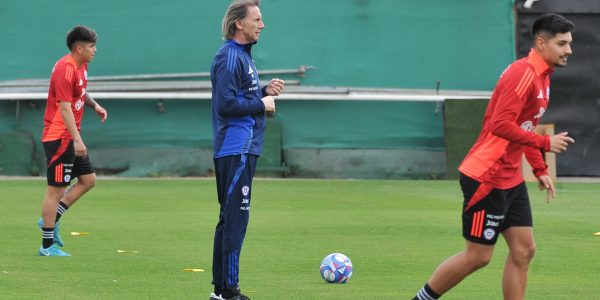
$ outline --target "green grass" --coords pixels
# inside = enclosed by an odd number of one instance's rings
[[[445,181],[259,180],[254,184],[250,224],[241,257],[240,285],[252,299],[411,299],[438,264],[449,256],[463,249],[460,222],[461,193],[457,182]],[[0,180],[0,299],[207,299],[211,289],[212,237],[218,211],[214,180],[197,179],[117,180],[101,179],[93,190],[67,212],[61,226],[66,251],[74,255],[70,258],[49,258],[36,256],[42,237],[35,223],[40,214],[41,200],[45,191],[45,182],[41,180]],[[530,186],[538,251],[530,269],[527,299],[597,299],[600,291],[596,276],[600,273],[600,237],[591,234],[600,230],[599,202],[600,184],[558,184],[558,198],[549,205],[545,203],[545,194]],[[501,274],[506,252],[505,243],[500,239],[491,265],[468,278],[446,295],[443,299],[501,299]],[[346,285],[325,284],[320,278],[318,270],[322,257],[331,252],[342,252],[350,257],[354,265],[354,275]],[[88,231],[91,235],[76,237],[68,235],[69,231]],[[203,268],[205,273],[184,273],[183,268]],[[138,250],[139,254],[116,254],[117,249]]]

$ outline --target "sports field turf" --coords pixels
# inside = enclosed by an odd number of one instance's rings
[[[241,258],[240,284],[247,295],[254,300],[321,299],[411,299],[440,262],[463,248],[460,223],[461,194],[457,183],[452,181],[374,181],[312,180],[269,180],[257,179],[253,188],[250,223]],[[41,235],[36,225],[45,188],[44,180],[0,180],[0,299],[207,299],[211,290],[212,236],[218,210],[213,179],[183,179],[125,180],[100,179],[96,187],[64,216],[61,226],[66,251],[72,254],[71,258],[37,257]],[[530,186],[538,251],[531,266],[527,299],[600,299],[600,237],[591,234],[600,231],[600,184],[565,183],[558,185],[558,197],[549,206],[545,201],[545,194]],[[501,238],[490,266],[473,275],[447,294],[443,299],[501,299],[501,274],[507,247]],[[354,266],[354,274],[346,285],[326,284],[321,280],[318,269],[322,258],[330,252],[340,252],[349,256]],[[183,272],[184,268],[203,268],[206,272]],[[70,231],[89,232],[88,236],[70,236]],[[140,253],[118,254],[116,250],[136,250]]]

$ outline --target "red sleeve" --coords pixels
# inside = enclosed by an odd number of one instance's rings
[[[548,175],[548,167],[543,159],[542,150],[530,147],[524,147],[524,153],[526,158],[528,162],[531,166],[534,174],[537,178],[544,175]]]
[[[63,66],[57,67],[52,75],[54,81],[56,97],[57,101],[62,101],[73,102],[73,94],[74,84],[77,77],[76,74],[76,70],[71,64],[67,64]]]
[[[528,95],[533,92],[533,81],[535,74],[531,67],[525,67],[525,68],[513,65],[503,74],[499,81],[495,92],[498,93],[498,99],[491,121],[491,133],[512,142],[544,150],[550,150],[549,136],[542,136],[535,133],[526,131],[519,127],[516,122],[523,109]]]

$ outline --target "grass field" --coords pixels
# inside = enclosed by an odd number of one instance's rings
[[[440,262],[463,248],[460,223],[461,194],[457,182],[443,181],[258,180],[254,183],[250,224],[241,257],[240,285],[251,299],[411,299]],[[95,188],[63,216],[61,228],[66,250],[74,256],[69,258],[37,257],[41,235],[35,224],[39,214],[46,183],[42,180],[0,180],[0,299],[207,299],[211,290],[212,237],[218,211],[214,181],[210,179],[187,179],[123,180],[101,179]],[[531,267],[527,299],[600,299],[600,284],[596,277],[600,272],[600,237],[591,234],[600,230],[600,184],[565,183],[558,185],[557,199],[549,205],[545,203],[545,194],[530,186],[538,251]],[[443,299],[501,299],[501,272],[506,253],[505,241],[500,240],[491,265],[469,277]],[[320,278],[318,269],[322,258],[330,252],[341,252],[351,257],[355,273],[346,285],[325,284]],[[202,268],[207,272],[196,273],[184,272],[183,268]],[[87,236],[69,236],[70,231],[90,232]],[[137,254],[117,254],[119,250],[139,250]]]

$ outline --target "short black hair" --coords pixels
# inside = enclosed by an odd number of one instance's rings
[[[548,13],[542,15],[535,20],[532,27],[532,36],[535,38],[538,34],[543,33],[547,33],[554,37],[558,33],[563,33],[572,32],[575,30],[575,26],[572,22],[565,18],[561,15],[553,13]]]
[[[73,45],[78,42],[86,42],[97,43],[97,36],[96,32],[92,29],[88,27],[82,25],[78,25],[73,28],[67,33],[66,42],[69,50],[72,50]]]

